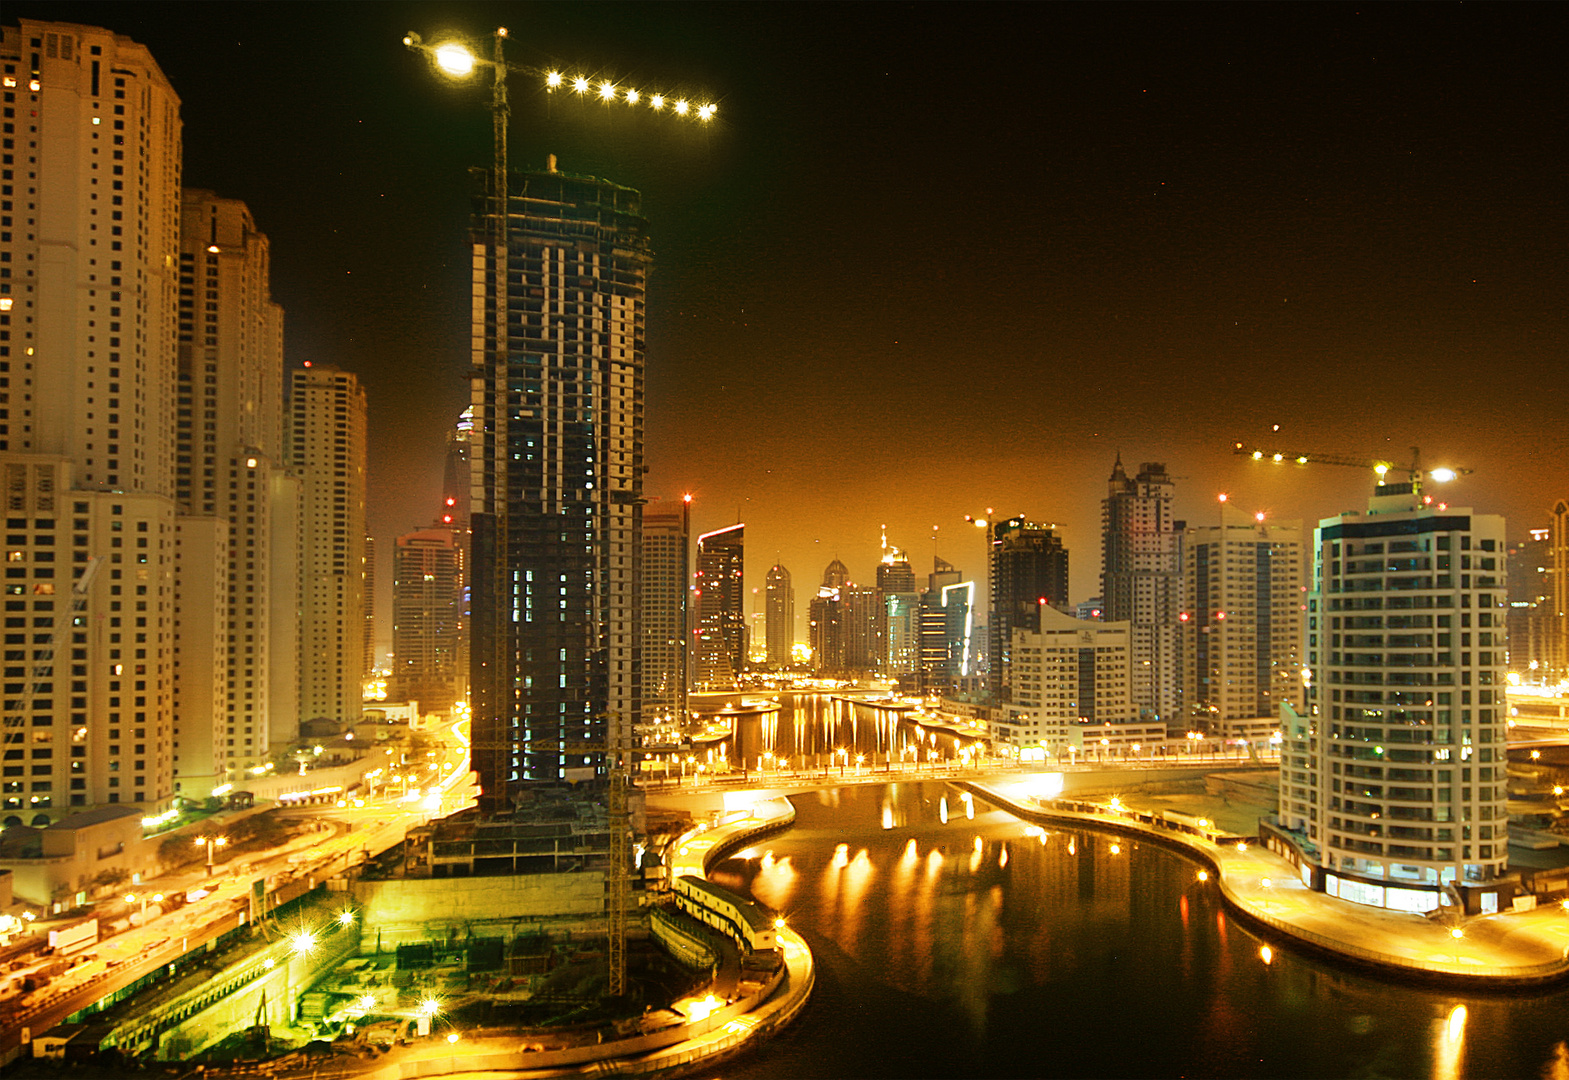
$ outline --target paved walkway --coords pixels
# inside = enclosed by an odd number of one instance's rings
[[[1259,844],[1221,846],[1188,834],[1154,829],[1108,807],[1097,813],[1077,813],[1043,807],[1031,793],[1032,781],[1028,778],[969,784],[979,793],[1026,820],[1074,821],[1154,837],[1184,846],[1213,869],[1219,889],[1233,909],[1277,931],[1319,949],[1371,965],[1421,973],[1427,976],[1503,985],[1544,982],[1569,977],[1569,905],[1551,904],[1533,910],[1468,918],[1455,927],[1418,915],[1357,904],[1306,888],[1288,861]]]

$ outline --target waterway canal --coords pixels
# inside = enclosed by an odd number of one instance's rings
[[[1454,993],[1379,978],[1300,956],[1285,942],[1258,938],[1227,915],[1213,883],[1199,881],[1196,866],[1158,846],[1086,831],[1032,828],[940,781],[827,790],[795,797],[796,827],[714,867],[716,880],[747,888],[783,912],[810,943],[819,962],[816,992],[805,1012],[785,1033],[721,1070],[733,1080],[905,1076],[1244,1077],[1497,1077],[1569,1079],[1569,986],[1546,993]]]

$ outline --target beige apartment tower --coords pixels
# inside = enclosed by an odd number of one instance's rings
[[[1303,694],[1301,643],[1307,593],[1301,520],[1277,522],[1222,506],[1219,524],[1187,528],[1182,535],[1182,610],[1178,617],[1183,668],[1183,696],[1189,727],[1196,725],[1214,735],[1228,735],[1233,721],[1277,716],[1281,702],[1301,711]]]
[[[0,31],[0,89],[7,143],[0,173],[0,376],[0,474],[5,500],[4,770],[0,823],[43,825],[79,809],[113,803],[137,804],[151,813],[168,808],[174,793],[175,507],[173,493],[176,304],[181,146],[179,99],[145,47],[100,28],[25,19]]]
[[[354,374],[333,367],[308,363],[291,371],[288,430],[286,435],[287,461],[299,480],[299,607],[299,720],[323,719],[340,725],[357,721],[361,712],[363,672],[366,439],[366,395]]]
[[[292,614],[277,620],[275,610],[294,611],[297,581],[294,537],[275,542],[277,526],[293,527],[298,487],[283,461],[283,313],[270,296],[270,248],[244,203],[202,190],[183,191],[180,255],[175,491],[181,517],[182,559],[178,572],[179,602],[176,791],[197,798],[293,741],[299,732],[295,701],[296,626]],[[221,529],[221,574],[212,579],[194,552],[210,521]],[[200,660],[216,644],[221,656],[208,686]],[[204,720],[204,705],[215,696],[220,705],[210,724]],[[208,581],[217,581],[217,596],[202,592]],[[222,612],[215,625],[208,626],[211,611]]]

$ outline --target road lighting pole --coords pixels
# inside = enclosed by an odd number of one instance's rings
[[[227,845],[227,836],[214,836],[200,836],[193,838],[196,843],[206,845],[207,877],[212,877],[214,870],[214,848]]]

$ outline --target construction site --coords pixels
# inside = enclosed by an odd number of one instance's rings
[[[481,821],[473,809],[411,829],[407,840],[347,874],[333,877],[233,934],[166,977],[85,1010],[33,1042],[34,1057],[16,1063],[17,1075],[55,1075],[63,1062],[84,1069],[155,1068],[157,1062],[201,1063],[210,1076],[331,1059],[344,1076],[436,1048],[504,1046],[534,1063],[600,1060],[628,1049],[668,1050],[718,1012],[761,1005],[786,983],[786,965],[773,928],[776,915],[740,898],[721,913],[679,899],[670,888],[667,854],[722,824],[667,812],[649,822],[635,799],[639,837],[623,881],[628,902],[617,919],[609,909],[615,893],[605,785],[539,789],[513,819]],[[735,846],[720,839],[713,852]]]

